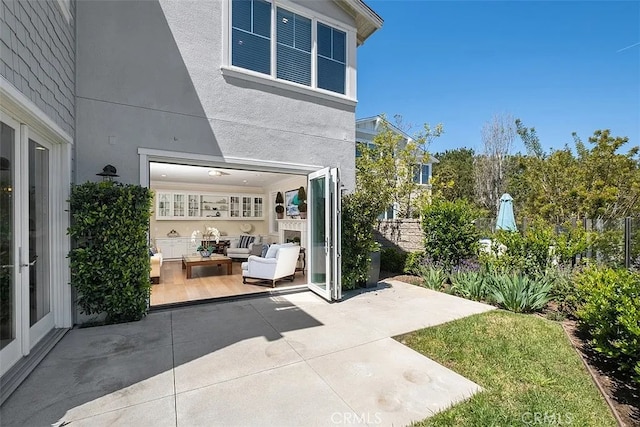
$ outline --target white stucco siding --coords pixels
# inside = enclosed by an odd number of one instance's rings
[[[222,74],[224,33],[223,0],[186,2],[185,1],[78,2],[77,9],[78,40],[77,93],[78,181],[93,179],[107,162],[116,166],[123,182],[139,182],[137,147],[161,149],[191,153],[249,158],[340,167],[347,187],[352,188],[354,181],[355,106]],[[355,25],[348,15],[331,1],[299,2],[347,26]],[[355,55],[355,39],[348,49]]]

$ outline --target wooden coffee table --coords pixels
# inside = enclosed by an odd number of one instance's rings
[[[193,256],[189,256],[185,255],[182,259],[182,269],[186,269],[186,278],[190,280],[192,273],[192,268],[202,266],[210,266],[215,265],[220,266],[225,265],[227,266],[226,270],[228,275],[232,275],[232,262],[231,258],[222,255],[214,254],[209,257]]]

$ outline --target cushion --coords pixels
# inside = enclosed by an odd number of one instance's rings
[[[149,256],[152,257],[153,257],[154,253],[152,249],[150,247],[149,250]]]
[[[243,235],[240,238],[238,245],[238,248],[249,248],[249,245],[253,243],[255,239],[255,236]]]
[[[276,258],[277,253],[279,249],[281,246],[277,244],[273,244],[271,245],[270,245],[264,257],[265,258]]]
[[[263,246],[262,244],[262,249],[261,256],[262,258],[266,258],[266,255],[268,251],[269,247],[269,245],[265,244]]]

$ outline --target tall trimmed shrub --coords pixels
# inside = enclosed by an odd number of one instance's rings
[[[342,200],[342,285],[343,289],[354,289],[366,282],[371,260],[370,253],[378,248],[373,236],[374,225],[378,215],[378,206],[370,201],[364,192],[357,192],[344,196]]]
[[[477,256],[480,234],[473,222],[479,215],[477,209],[464,200],[448,201],[435,198],[432,203],[425,205],[422,210],[422,227],[425,239],[425,256],[449,269],[458,264],[463,260]]]
[[[71,284],[78,292],[78,303],[82,312],[88,315],[106,313],[108,323],[114,323],[139,320],[147,314],[147,303],[150,293],[150,261],[147,240],[152,194],[148,188],[111,182],[87,183],[73,186],[69,203],[72,223],[68,230],[74,245],[69,254],[71,270]]]

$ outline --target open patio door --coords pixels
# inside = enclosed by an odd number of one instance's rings
[[[329,301],[341,299],[341,232],[340,217],[341,205],[339,171],[335,168],[326,168],[308,175],[308,231],[308,240],[307,244],[309,272],[308,277],[309,281],[308,288]]]

